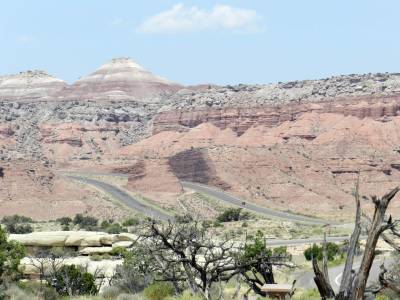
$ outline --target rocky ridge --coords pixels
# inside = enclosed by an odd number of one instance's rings
[[[74,183],[70,183],[66,192],[62,187],[68,184],[53,174],[56,169],[83,169],[106,172],[123,172],[130,175],[126,188],[144,195],[166,205],[173,206],[182,191],[179,180],[192,180],[216,186],[258,203],[279,209],[283,204],[286,208],[304,213],[316,213],[305,209],[318,207],[321,213],[341,212],[340,207],[352,207],[350,196],[354,178],[361,169],[365,192],[373,192],[377,185],[379,190],[388,188],[400,177],[396,127],[399,122],[400,98],[400,74],[394,73],[337,76],[325,79],[261,85],[213,86],[182,87],[151,74],[129,59],[118,59],[106,64],[92,74],[69,86],[57,80],[43,79],[41,84],[51,88],[39,90],[21,81],[10,90],[26,91],[11,93],[2,76],[0,82],[0,160],[5,176],[1,182],[6,183],[0,191],[0,206],[19,211],[18,205],[25,205],[24,196],[14,188],[19,181],[37,194],[33,201],[41,201],[39,207],[45,207],[45,202],[50,201],[54,207],[64,207],[63,198],[74,196],[78,200],[73,213],[83,210],[91,211],[85,197],[94,196],[88,190],[82,196],[74,193]],[[39,78],[49,78],[45,73],[30,73],[32,82],[40,82]],[[51,174],[55,180],[44,182],[42,174]],[[35,162],[40,162],[40,172],[33,167]],[[34,207],[26,213],[35,217]],[[52,216],[36,214],[45,219]],[[319,205],[309,206],[310,201]]]
[[[55,94],[68,85],[65,82],[50,75],[44,71],[36,70],[23,72],[15,75],[0,76],[0,101],[17,101],[26,100],[30,101],[39,99],[42,100],[51,100],[58,96]]]

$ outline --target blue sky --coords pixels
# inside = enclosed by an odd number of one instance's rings
[[[378,72],[400,72],[400,23],[399,19],[400,1],[377,0],[302,0],[191,1],[75,0],[0,0],[0,74],[7,74],[29,69],[43,69],[69,83],[93,71],[100,65],[114,57],[129,56],[154,73],[184,84],[210,83],[223,84],[252,83],[264,83],[302,79],[320,78],[340,74]]]

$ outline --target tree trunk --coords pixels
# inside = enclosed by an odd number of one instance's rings
[[[364,295],[369,274],[375,255],[375,249],[379,238],[382,233],[386,228],[383,226],[385,214],[390,201],[396,194],[399,190],[399,186],[384,196],[380,199],[373,197],[372,199],[375,205],[375,209],[374,214],[369,231],[367,239],[364,254],[359,271],[355,280],[353,293],[352,295],[352,299],[360,300],[364,299]]]
[[[312,262],[313,266],[314,273],[315,275],[314,280],[316,284],[321,297],[324,300],[333,298],[335,295],[333,290],[329,282],[325,276],[323,272],[322,273],[318,265],[316,258],[313,258]]]
[[[336,299],[339,300],[347,299],[351,294],[351,290],[353,282],[353,278],[352,273],[354,257],[356,253],[357,249],[357,245],[361,232],[361,210],[359,190],[359,181],[357,181],[355,192],[356,208],[355,226],[352,234],[349,241],[345,266],[343,273],[338,295],[337,295]]]

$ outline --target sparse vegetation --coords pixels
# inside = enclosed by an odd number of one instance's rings
[[[71,224],[73,220],[69,217],[61,217],[63,218],[58,218],[56,221],[60,223],[61,225],[66,226],[70,225],[70,222]]]
[[[18,267],[20,260],[24,257],[25,253],[24,247],[17,243],[13,241],[7,241],[7,234],[0,226],[0,300],[4,295],[7,284],[18,279],[20,274]]]
[[[74,265],[65,265],[55,271],[54,278],[54,282],[52,283],[59,295],[66,295],[70,296],[79,295],[84,295],[86,294],[93,295],[97,294],[97,288],[95,283],[95,279],[93,275],[85,271],[81,268]]]
[[[250,214],[247,212],[243,212],[241,208],[230,208],[228,209],[227,209],[218,216],[217,219],[220,222],[230,222],[234,221],[247,220],[250,218]]]
[[[318,261],[322,261],[323,257],[323,247],[315,244],[312,245],[312,246],[308,248],[304,251],[304,255],[307,260],[310,261],[314,258],[318,260]],[[337,244],[328,242],[326,245],[327,249],[327,257],[329,261],[333,261],[339,254],[340,256],[340,248]]]
[[[73,222],[74,224],[79,226],[82,229],[89,230],[87,231],[92,231],[97,230],[98,220],[97,218],[90,216],[85,216],[81,214],[78,214],[74,217]]]
[[[134,217],[130,217],[121,224],[126,227],[132,226],[136,226],[140,224],[140,220],[139,219]]]
[[[6,229],[9,233],[17,234],[21,234],[33,232],[33,228],[31,224],[29,223],[34,223],[32,219],[28,217],[18,215],[14,215],[12,216],[7,216],[2,219],[2,223],[5,225]]]
[[[173,286],[169,283],[165,282],[157,282],[150,285],[144,289],[144,293],[145,297],[149,300],[162,300],[174,294],[174,290]]]

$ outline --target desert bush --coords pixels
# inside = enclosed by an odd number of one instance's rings
[[[83,216],[82,214],[78,214],[74,217],[73,222],[74,224],[79,226],[81,228],[87,230],[95,230],[97,229],[98,219],[94,217],[88,216]]]
[[[24,290],[16,285],[13,284],[5,291],[3,295],[2,296],[0,292],[0,299],[5,299],[20,300],[33,299],[33,295],[27,291]]]
[[[249,219],[250,216],[248,212],[243,212],[241,208],[229,208],[220,214],[217,218],[218,221],[221,222],[230,222],[234,221],[245,220]]]
[[[102,298],[103,298],[106,300],[113,300],[117,299],[117,297],[121,294],[121,290],[119,287],[115,286],[110,286],[105,288],[104,288],[101,294]]]
[[[84,295],[86,294],[93,295],[97,293],[97,288],[95,284],[95,279],[93,275],[85,271],[81,268],[74,265],[65,265],[58,269],[55,273],[55,281],[54,286],[57,291],[60,295],[68,296],[77,295]]]
[[[29,217],[18,215],[13,215],[11,216],[7,216],[3,217],[2,222],[3,223],[5,224],[10,223],[34,223],[33,219]]]
[[[0,299],[1,297],[1,291],[4,291],[4,287],[5,283],[11,281],[19,279],[20,273],[18,267],[20,261],[25,255],[25,250],[23,246],[18,243],[14,241],[8,241],[6,232],[0,226]]]
[[[287,246],[279,246],[281,247],[277,247],[273,249],[273,255],[276,256],[289,257],[290,260],[292,258],[291,254],[287,252]]]
[[[154,277],[153,269],[154,260],[145,249],[138,247],[126,253],[125,258],[123,264],[117,267],[113,282],[113,284],[117,286],[123,290],[128,291],[132,293],[137,293],[141,292],[145,288],[153,281]]]
[[[16,215],[12,215],[14,216],[7,216],[2,219],[2,223],[5,225],[6,229],[9,233],[18,234],[28,233],[33,232],[33,227],[28,223],[33,223],[32,219],[28,217]]]
[[[59,222],[60,224],[65,226],[70,224],[71,222],[72,224],[72,219],[69,217],[62,217],[57,219],[56,218],[56,222]]]
[[[118,234],[122,232],[127,232],[127,229],[123,227],[118,223],[114,223],[112,224],[111,224],[105,229],[107,233],[112,234]]]
[[[217,220],[213,222],[213,227],[224,227],[224,225],[219,221]]]
[[[95,261],[99,261],[103,260],[103,256],[99,254],[94,254],[90,255],[90,260]]]
[[[125,226],[136,226],[140,224],[140,223],[139,219],[132,217],[128,218],[128,219],[124,221],[122,225]]]
[[[6,228],[9,233],[18,234],[23,234],[30,233],[34,231],[32,226],[29,224],[9,224],[11,225],[7,225]]]
[[[110,252],[109,254],[112,256],[126,257],[127,256],[129,252],[126,248],[118,246],[119,247],[114,247]]]
[[[111,219],[110,221],[104,220],[101,224],[101,229],[111,234],[117,234],[123,232],[127,232],[128,230],[120,225],[119,223],[113,223],[113,222]]]
[[[193,294],[191,291],[190,291],[187,290],[182,293],[176,296],[170,296],[167,298],[165,299],[170,300],[203,300],[204,298],[198,295]]]
[[[189,214],[186,214],[182,215],[177,215],[175,216],[175,220],[176,222],[181,224],[193,222],[193,216],[192,216]]]
[[[317,290],[315,289],[309,289],[305,290],[297,290],[292,298],[294,300],[317,300],[321,299],[321,298]]]
[[[55,300],[59,299],[59,295],[54,288],[47,284],[40,283],[39,281],[25,281],[27,282],[23,282],[19,283],[19,287],[22,288],[25,293],[28,293],[37,297],[37,299],[50,300]],[[31,299],[33,298],[32,296]]]
[[[313,257],[320,261],[322,260],[323,256],[323,251],[322,246],[319,246],[315,244],[313,244],[313,245],[305,250],[304,253],[305,258],[309,261],[312,260]],[[340,254],[340,247],[334,243],[327,242],[327,257],[329,261],[333,261],[338,254]]]
[[[143,297],[139,295],[135,294],[133,294],[123,293],[119,295],[116,299],[117,300],[143,300]]]
[[[162,300],[168,297],[169,296],[173,295],[174,290],[173,286],[169,283],[165,282],[157,282],[152,284],[145,288],[143,292],[145,296],[148,300]]]

